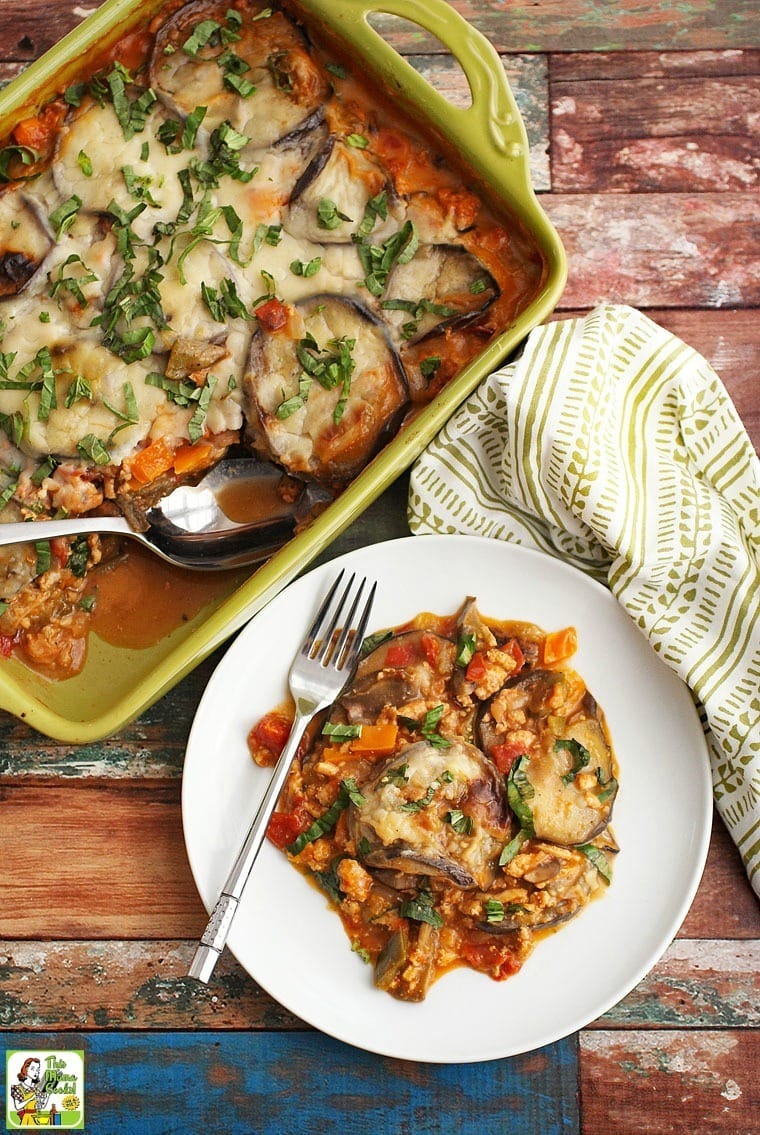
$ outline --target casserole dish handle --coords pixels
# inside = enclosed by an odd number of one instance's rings
[[[390,92],[407,92],[424,106],[427,115],[445,136],[454,135],[458,151],[477,169],[483,158],[504,160],[503,176],[515,196],[533,195],[529,171],[529,150],[526,132],[500,58],[492,44],[444,0],[345,0],[337,9],[334,0],[300,0],[300,6],[318,17],[323,14],[326,26],[335,30],[346,43],[358,49]],[[471,103],[469,107],[456,106],[437,90],[369,24],[369,16],[385,14],[399,17],[427,31],[442,43],[462,68],[470,89]]]

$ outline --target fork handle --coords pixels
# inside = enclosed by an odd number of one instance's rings
[[[224,884],[192,960],[188,975],[206,983],[210,980],[219,957],[224,947],[246,883],[264,840],[268,824],[287,777],[307,724],[319,707],[315,704],[304,706],[300,700],[290,735],[274,768],[271,779],[240,850]]]

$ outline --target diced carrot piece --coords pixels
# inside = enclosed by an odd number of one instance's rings
[[[163,473],[167,472],[172,467],[174,459],[174,449],[168,445],[164,439],[157,439],[126,462],[131,477],[140,484],[144,485],[154,480]]]
[[[394,751],[398,734],[398,727],[395,722],[386,724],[378,725],[363,724],[361,735],[351,741],[351,751],[355,754],[389,755]]]
[[[191,445],[183,445],[173,454],[173,468],[176,475],[181,476],[202,467],[207,464],[214,447],[209,442],[199,441]]]
[[[578,643],[575,627],[568,627],[558,631],[549,633],[545,636],[542,649],[542,665],[553,665],[568,659],[577,651]]]

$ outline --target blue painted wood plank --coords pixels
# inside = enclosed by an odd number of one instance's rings
[[[218,1032],[168,1033],[19,1033],[7,1031],[0,1033],[7,1049],[80,1049],[85,1051],[85,1117],[87,1135],[296,1135],[326,1131],[349,1135],[544,1135],[580,1135],[577,1037],[569,1038],[524,1056],[478,1064],[434,1065],[397,1061],[366,1053],[315,1032],[285,1033]]]

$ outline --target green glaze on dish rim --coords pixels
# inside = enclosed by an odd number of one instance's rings
[[[493,204],[512,212],[539,248],[545,261],[545,276],[538,293],[522,313],[422,411],[385,448],[327,510],[226,597],[149,648],[138,650],[113,647],[91,635],[87,661],[80,675],[64,681],[51,681],[12,658],[0,661],[0,706],[46,735],[72,743],[87,743],[117,732],[170,689],[286,586],[410,465],[462,401],[553,310],[563,290],[568,269],[560,239],[539,204],[530,183],[528,137],[494,46],[443,0],[300,0],[294,8],[352,58],[359,58],[387,90],[470,169]],[[127,31],[149,20],[161,6],[161,0],[109,0],[0,93],[0,137],[5,137],[22,116],[32,113],[77,77],[83,57],[101,55]],[[471,106],[454,107],[384,40],[370,22],[371,15],[396,15],[436,36],[458,61],[470,86]]]

